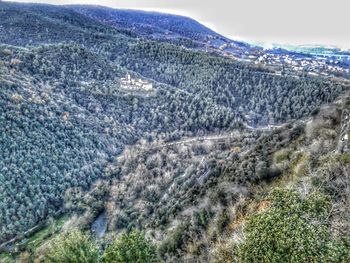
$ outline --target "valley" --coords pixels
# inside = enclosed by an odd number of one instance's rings
[[[350,261],[349,188],[349,113],[350,65],[348,52],[333,50],[327,53],[277,48],[268,50],[226,38],[189,18],[151,12],[122,10],[93,6],[63,6],[0,2],[0,262],[67,262],[54,259],[70,255],[58,249],[80,242],[92,259],[78,262],[116,262],[114,252],[108,248],[137,240],[146,250],[146,262],[211,262],[215,263],[250,262],[285,262],[292,254],[296,262],[346,262]],[[270,249],[276,245],[283,247],[282,255]],[[293,240],[302,240],[303,234],[308,245],[304,246]],[[269,231],[275,235],[275,240],[269,238]],[[283,238],[293,234],[296,239]],[[131,255],[142,253],[136,249]],[[270,258],[261,257],[269,252]]]

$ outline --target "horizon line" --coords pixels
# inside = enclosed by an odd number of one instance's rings
[[[350,51],[350,47],[345,45],[334,44],[316,43],[306,43],[308,42],[297,43],[294,41],[287,41],[289,42],[281,41],[265,41],[249,39],[244,37],[229,35],[219,32],[216,28],[214,24],[203,21],[195,18],[189,14],[184,14],[184,10],[181,10],[181,12],[176,11],[176,9],[166,8],[161,8],[157,9],[145,7],[146,8],[136,8],[130,7],[128,8],[111,6],[100,4],[76,3],[72,3],[66,4],[62,3],[48,3],[44,1],[21,0],[16,1],[8,0],[0,0],[0,2],[7,3],[13,3],[36,4],[48,5],[57,6],[86,6],[107,8],[115,10],[136,11],[140,11],[152,13],[157,13],[167,15],[171,15],[183,17],[191,19],[199,23],[218,34],[232,41],[241,42],[251,45],[260,47],[266,49],[271,49],[275,47],[279,47],[288,50],[293,50],[293,48],[313,48],[318,47],[332,49],[338,49],[342,51]]]

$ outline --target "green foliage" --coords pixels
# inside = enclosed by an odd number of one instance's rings
[[[186,233],[189,227],[189,224],[184,223],[176,227],[176,228],[159,247],[158,249],[159,253],[162,257],[166,257],[168,255],[173,255],[175,254],[182,249],[182,247],[186,242],[187,236],[186,238]]]
[[[157,256],[156,252],[156,248],[150,241],[145,238],[143,234],[138,231],[134,230],[127,234],[122,234],[121,237],[114,241],[106,250],[101,260],[104,263],[149,263],[156,262]]]
[[[291,154],[289,150],[282,149],[284,150],[277,151],[274,155],[274,159],[276,164],[279,164],[289,159],[290,155]]]
[[[84,191],[96,180],[104,177],[104,165],[114,158],[126,144],[132,144],[140,138],[146,138],[151,141],[158,136],[165,140],[226,130],[247,123],[251,125],[285,121],[307,115],[316,107],[332,101],[348,87],[323,78],[302,76],[298,77],[273,75],[263,69],[211,54],[184,49],[178,46],[140,39],[64,7],[10,3],[1,3],[0,52],[0,167],[4,167],[0,174],[0,242],[24,233],[50,216],[54,216],[63,208],[65,191],[78,188]],[[268,168],[264,151],[257,149],[258,153],[247,157],[238,166],[228,170],[230,179],[243,182],[276,176]],[[155,90],[153,96],[140,96],[120,90],[119,80],[127,72],[131,72],[135,77],[146,78],[154,84]],[[181,210],[182,204],[176,204],[159,216],[161,222],[166,222],[169,215]],[[181,199],[197,194],[193,187],[194,181],[181,191],[189,190],[188,194],[182,194]],[[156,203],[160,192],[149,191],[147,199]],[[206,225],[205,218],[200,218],[201,224]],[[123,227],[129,220],[120,220]],[[177,29],[184,30],[177,23]],[[193,37],[192,29],[188,34]]]
[[[51,245],[45,255],[44,260],[45,263],[94,263],[98,262],[99,255],[97,246],[90,240],[90,237],[84,234],[77,230],[71,232],[66,234],[63,234],[51,241]]]
[[[230,242],[220,243],[219,244],[213,254],[213,256],[214,258],[212,263],[239,263],[238,261],[238,257],[237,253],[238,249],[237,248],[237,244],[233,243],[235,242]]]
[[[278,263],[283,262],[297,263],[302,262],[328,263],[329,262],[348,262],[349,258],[349,247],[333,238],[327,225],[327,221],[331,206],[329,198],[321,194],[315,193],[308,196],[304,199],[295,191],[283,189],[275,189],[268,198],[272,202],[270,208],[249,218],[245,228],[246,238],[245,242],[239,246],[239,256],[240,262]]]
[[[337,156],[338,161],[343,165],[349,165],[350,163],[350,153],[345,153],[343,154],[339,154],[341,155]]]
[[[299,118],[311,113],[312,109],[323,104],[322,100],[327,98],[334,100],[334,94],[342,89],[342,85],[331,88],[335,83],[327,83],[318,78],[303,77],[299,79],[288,76],[273,76],[255,68],[245,67],[241,64],[211,55],[182,50],[167,44],[156,45],[152,42],[143,42],[131,47],[130,51],[134,56],[124,57],[122,65],[139,72],[145,76],[181,89],[191,93],[195,92],[202,98],[219,104],[234,110],[236,118],[254,123],[265,124],[269,122],[281,122],[293,118]],[[317,93],[321,99],[313,97],[313,93]],[[249,112],[249,116],[243,116]]]
[[[204,229],[203,230],[207,229],[209,222],[212,216],[212,214],[211,212],[204,209],[201,209],[199,212],[195,213],[195,220],[194,225],[200,229]]]
[[[217,219],[217,224],[216,222],[217,228],[220,234],[222,234],[227,226],[230,222],[230,218],[228,212],[224,209],[225,210],[221,211]]]

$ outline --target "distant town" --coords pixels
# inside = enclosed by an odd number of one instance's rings
[[[282,55],[275,53],[267,53],[258,57],[253,58],[255,65],[260,63],[270,65],[278,66],[282,66],[287,69],[300,72],[305,71],[312,75],[318,74],[328,76],[326,75],[341,73],[348,74],[350,73],[350,69],[343,66],[340,60],[343,58],[334,59],[326,56],[322,57],[318,56],[317,58],[310,56],[305,56],[303,57],[291,54],[292,55]]]
[[[230,43],[222,39],[210,39],[206,45],[205,50],[207,52],[218,52],[227,57],[233,58],[233,59],[250,63],[253,63],[257,65],[265,65],[274,68],[276,76],[284,73],[288,74],[288,73],[292,74],[296,72],[306,72],[311,75],[336,76],[350,76],[350,56],[347,54],[308,54],[285,50],[277,48],[266,50],[259,47],[255,47],[244,44],[240,45],[234,42]]]

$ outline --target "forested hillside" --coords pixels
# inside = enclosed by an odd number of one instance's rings
[[[44,46],[27,50],[8,48],[2,48],[1,84],[2,104],[2,154],[3,170],[2,179],[4,183],[2,215],[3,237],[8,237],[12,234],[26,229],[60,209],[64,191],[70,187],[82,186],[86,189],[92,181],[102,177],[101,165],[119,152],[125,144],[130,144],[144,136],[151,139],[158,133],[167,133],[178,138],[183,134],[214,129],[229,128],[233,120],[233,115],[228,109],[221,107],[208,111],[211,105],[209,100],[190,105],[197,99],[193,96],[180,93],[159,84],[160,90],[149,96],[128,94],[120,90],[117,77],[122,75],[123,71],[111,66],[102,58],[78,46],[72,45],[59,45],[57,46]],[[167,107],[168,101],[173,101],[176,108]],[[190,114],[201,115],[201,118],[191,119]],[[191,112],[183,111],[190,106]],[[40,203],[43,210],[37,210]],[[27,194],[18,195],[19,191]],[[16,217],[16,225],[12,224]]]
[[[273,130],[256,130],[236,132],[220,136],[185,138],[176,142],[155,141],[150,143],[143,140],[133,146],[127,147],[121,155],[105,169],[106,177],[95,183],[88,192],[79,187],[71,189],[66,193],[66,209],[75,214],[63,229],[63,234],[50,238],[43,244],[21,254],[23,260],[36,258],[44,262],[64,262],[74,258],[79,253],[84,253],[81,262],[138,262],[211,262],[215,263],[250,262],[288,262],[297,263],[309,260],[316,262],[348,262],[350,258],[349,207],[349,141],[344,134],[349,135],[349,98],[331,106],[323,108],[307,122],[295,122]],[[89,234],[73,230],[77,225],[81,229],[89,229],[91,219],[100,212],[107,215],[108,233],[102,239],[97,238],[95,233]],[[117,236],[113,233],[123,233]]]
[[[280,124],[307,117],[323,105],[332,102],[349,89],[349,82],[345,79],[310,76],[304,72],[294,75],[278,75],[264,67],[239,62],[214,54],[187,49],[178,45],[141,39],[129,28],[111,26],[77,12],[73,8],[34,4],[1,3],[0,8],[0,225],[0,241],[4,242],[13,238],[21,239],[28,230],[62,214],[76,213],[89,221],[97,212],[106,211],[110,231],[140,228],[151,232],[156,242],[165,242],[160,249],[161,257],[166,260],[176,260],[184,256],[183,252],[192,234],[188,234],[186,240],[164,241],[172,229],[185,232],[189,229],[197,233],[194,237],[200,239],[210,220],[221,214],[225,218],[225,207],[235,201],[243,193],[249,195],[251,185],[261,181],[267,181],[280,175],[282,171],[271,166],[271,156],[304,134],[303,129],[296,125],[272,133],[246,128]],[[122,79],[127,73],[133,78],[153,84],[150,92],[122,88]],[[204,29],[181,24],[174,28],[174,32],[185,28],[189,32],[177,32],[194,39]],[[83,197],[98,184],[103,185],[104,196],[98,196],[100,201]],[[198,220],[200,227],[189,225],[177,226],[176,220],[184,220],[189,212],[191,220]],[[198,142],[185,147],[181,144],[170,143],[187,139]],[[215,138],[220,133],[225,141],[218,143]],[[204,138],[211,138],[209,144]],[[195,206],[202,206],[197,212]]]
[[[109,166],[108,173],[112,178],[105,205],[109,221],[108,227],[112,232],[124,229],[141,229],[158,244],[158,256],[167,262],[300,262],[310,260],[316,262],[346,262],[350,259],[349,206],[349,143],[348,139],[349,133],[349,98],[329,107],[323,108],[307,122],[296,122],[272,131],[249,131],[229,134],[225,137],[209,137],[198,140],[184,140],[176,144],[162,144],[148,145],[142,142],[132,148],[127,148],[114,165]],[[87,195],[85,201],[92,197]]]
[[[186,39],[189,41],[204,43],[210,39],[221,38],[225,39],[224,37],[204,26],[192,19],[185,17],[154,12],[149,12],[134,10],[118,10],[105,7],[77,5],[67,6],[67,7],[73,10],[121,30],[128,30],[146,38],[151,37],[160,39],[165,38],[174,39],[181,38]]]
[[[230,39],[223,36],[206,27],[198,22],[188,17],[152,12],[133,10],[122,10],[99,6],[75,5],[66,6],[77,12],[109,26],[111,26],[131,36],[161,42],[170,43],[193,50],[199,50],[207,52],[211,52],[237,60],[270,67],[273,72],[280,73],[290,73],[297,74],[302,72],[326,76],[344,76],[348,78],[350,73],[349,69],[350,61],[349,53],[336,48],[317,47],[294,47],[290,45],[273,45],[267,49],[261,46]]]
[[[243,42],[229,39],[217,33],[200,23],[191,18],[183,16],[154,12],[150,12],[135,10],[127,10],[115,9],[99,6],[75,5],[66,6],[79,13],[105,24],[113,27],[119,30],[123,30],[127,34],[140,38],[175,44],[182,47],[199,50],[208,50],[219,53],[232,54],[245,57],[249,54],[258,54],[264,51],[262,48],[257,46],[253,46]],[[284,53],[289,53],[285,49]]]

